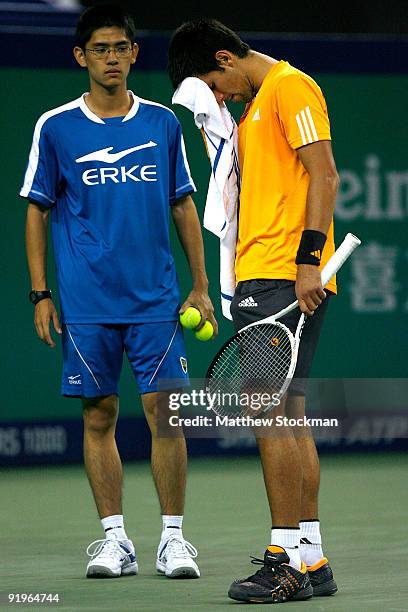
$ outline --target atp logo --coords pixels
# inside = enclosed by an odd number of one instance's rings
[[[157,164],[149,164],[147,165],[134,165],[128,169],[126,166],[115,167],[117,166],[95,168],[91,168],[84,171],[82,175],[82,179],[85,184],[91,186],[102,184],[106,184],[109,180],[115,183],[124,183],[129,180],[135,182],[157,182]],[[140,150],[157,146],[157,143],[150,141],[147,143],[129,148],[112,154],[113,146],[109,147],[92,152],[76,159],[76,163],[81,163],[93,161],[97,161],[111,164],[115,163],[130,154]]]
[[[68,376],[68,381],[70,385],[82,385],[81,374],[79,374],[75,376]]]

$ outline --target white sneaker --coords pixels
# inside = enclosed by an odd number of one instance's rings
[[[156,567],[158,573],[163,574],[167,577],[172,578],[200,578],[200,572],[198,567],[193,558],[197,557],[197,551],[194,546],[179,535],[171,535],[164,543],[160,543],[157,556]]]
[[[87,566],[86,576],[89,578],[111,578],[118,577],[122,575],[133,575],[138,573],[138,565],[136,560],[135,551],[133,544],[130,540],[124,540],[105,539],[92,542],[88,547],[86,552],[91,558]]]

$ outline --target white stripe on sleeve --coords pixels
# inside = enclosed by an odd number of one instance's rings
[[[314,141],[318,141],[318,135],[315,126],[313,118],[309,106],[307,106],[305,110],[306,110],[306,114],[309,121],[309,124],[311,128],[314,140]]]
[[[190,182],[194,190],[196,192],[196,188],[194,182],[192,178],[188,161],[185,146],[183,135],[181,133],[181,147],[183,158],[184,163],[188,176]]]
[[[306,115],[304,109],[302,109],[300,113],[301,117],[307,137],[308,143],[310,143],[313,141],[309,127],[308,123],[307,122]]]
[[[80,99],[77,99],[47,112],[42,115],[37,122],[35,127],[32,144],[27,169],[25,175],[23,187],[20,191],[20,195],[23,197],[27,197],[31,189],[38,166],[39,156],[39,144],[41,133],[43,126],[48,119],[53,116],[76,107],[80,106]]]
[[[302,144],[304,145],[308,144],[307,143],[301,120],[299,114],[296,114],[296,119],[299,129],[302,140]]]

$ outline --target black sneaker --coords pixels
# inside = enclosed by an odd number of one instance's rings
[[[245,579],[236,581],[230,587],[228,595],[231,599],[254,603],[282,603],[288,600],[303,600],[312,597],[313,593],[306,566],[303,562],[300,572],[288,564],[290,560],[284,548],[277,546],[269,546],[266,550],[263,560],[252,557],[252,563],[264,566],[254,574]]]
[[[319,562],[312,566],[307,567],[308,572],[311,584],[313,588],[313,596],[327,596],[332,595],[337,592],[338,589],[333,577],[333,573],[329,564],[327,558],[323,557]]]

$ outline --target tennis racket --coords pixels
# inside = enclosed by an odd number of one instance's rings
[[[302,313],[299,320],[295,334],[279,320],[298,306],[297,300],[277,313],[244,327],[224,344],[213,360],[206,374],[206,390],[209,406],[218,416],[239,417],[255,415],[256,411],[264,412],[279,404],[280,400],[287,390],[295,371],[301,335],[306,321],[306,315]],[[321,274],[323,288],[328,283],[355,249],[362,243],[354,234],[348,233],[342,243],[324,267]]]

